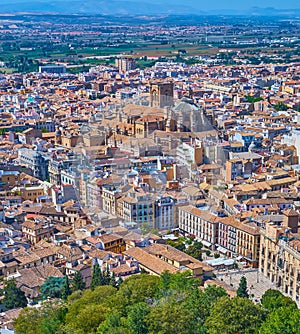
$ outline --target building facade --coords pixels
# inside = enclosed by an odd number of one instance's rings
[[[214,249],[218,241],[218,223],[219,217],[212,214],[207,211],[201,210],[191,205],[179,207],[179,228],[182,233],[186,235],[191,235],[204,244],[204,246]]]
[[[171,229],[175,227],[175,204],[172,198],[167,196],[161,196],[155,200],[154,205],[154,212],[155,216],[154,221],[154,228],[158,229],[159,230],[167,230]]]

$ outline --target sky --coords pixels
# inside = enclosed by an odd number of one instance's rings
[[[280,0],[210,0],[212,1],[204,0],[173,0],[172,2],[177,4],[185,5],[187,4],[191,6],[199,8],[203,8],[203,10],[224,9],[234,9],[241,10],[248,9],[252,7],[259,7],[261,8],[272,7],[280,9],[295,9],[300,8],[300,0],[288,0],[284,1]],[[155,2],[159,2],[163,3],[163,0],[156,0]],[[149,0],[140,0],[140,2],[146,2]]]
[[[22,4],[20,11],[41,11],[67,12],[73,8],[75,12],[90,12],[92,8],[98,8],[98,13],[101,8],[111,14],[119,10],[131,11],[131,8],[139,9],[144,13],[150,13],[153,8],[156,13],[161,7],[161,12],[186,13],[196,13],[201,14],[205,13],[228,14],[253,14],[253,7],[263,8],[274,8],[280,10],[288,10],[284,13],[290,13],[291,9],[300,11],[300,0],[215,0],[0,0],[0,13],[1,11],[1,5],[6,5],[2,7],[4,11],[18,11],[17,3]],[[264,13],[263,9],[258,12]],[[124,6],[119,4],[124,2]],[[117,4],[114,6],[114,1]],[[67,6],[70,2],[70,7]],[[267,13],[270,13],[270,9]],[[35,7],[38,3],[39,5]]]
[[[300,8],[300,0],[288,0],[284,1],[280,0],[210,0],[212,1],[204,0],[174,0],[170,2],[179,5],[188,5],[192,7],[205,10],[222,9],[235,9],[239,10],[244,9],[248,9],[252,7],[258,7],[263,8],[268,7],[272,7],[280,9],[295,9]],[[49,0],[0,0],[2,4],[19,3],[21,2],[26,3],[26,2],[30,3],[37,2],[35,3],[52,2]],[[162,3],[169,2],[168,0],[138,0],[139,3]],[[66,3],[72,0],[59,0]],[[82,4],[86,0],[81,0]],[[125,1],[131,1],[129,0],[122,0]],[[105,0],[108,1],[112,0]]]

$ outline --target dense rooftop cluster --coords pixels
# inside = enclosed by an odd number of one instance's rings
[[[65,73],[64,65],[41,67],[40,72],[5,74],[0,76],[0,274],[7,282],[12,278],[30,305],[47,298],[46,288],[51,278],[62,284],[66,276],[76,288],[93,286],[93,274],[96,266],[116,288],[130,276],[144,273],[159,276],[167,271],[173,274],[185,272],[202,284],[220,285],[233,295],[236,290],[215,276],[222,271],[252,269],[299,304],[300,298],[299,172],[300,138],[300,67],[299,63],[274,65],[251,65],[243,64],[230,66],[207,64],[189,65],[183,62],[156,62],[154,66],[137,70],[134,58],[120,56],[115,65],[100,65],[78,75]]]

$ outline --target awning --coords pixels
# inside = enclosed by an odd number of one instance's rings
[[[204,240],[200,240],[201,243],[206,247],[210,247],[213,245],[207,241]]]
[[[226,266],[232,266],[234,264],[234,260],[232,259],[227,259],[222,263]]]
[[[234,264],[234,260],[233,259],[223,258],[218,258],[216,259],[211,259],[206,261],[204,261],[208,264],[214,267],[219,266],[232,266]]]
[[[221,246],[220,245],[217,249],[218,251],[224,254],[225,254],[230,251],[225,248]]]

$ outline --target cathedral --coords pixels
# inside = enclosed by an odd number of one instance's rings
[[[173,93],[174,89],[173,83],[151,83],[150,88],[150,103],[151,107],[155,107],[164,108],[165,131],[170,132],[197,132],[208,131],[212,129],[212,125],[205,115],[205,113],[202,107],[196,105],[191,97],[184,97],[174,105]]]
[[[166,132],[197,132],[208,131],[212,129],[212,125],[211,124],[206,117],[203,108],[195,105],[192,99],[184,97],[174,106],[169,108],[167,106],[164,110],[164,116],[166,124]]]

